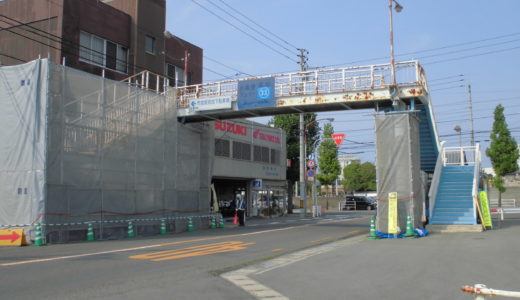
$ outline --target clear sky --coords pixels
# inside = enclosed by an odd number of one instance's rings
[[[388,4],[386,0],[187,0],[167,0],[167,30],[178,36],[195,44],[204,49],[204,81],[243,77],[243,73],[254,75],[263,75],[299,70],[296,48],[309,49],[309,67],[337,65],[346,66],[387,63],[389,59],[389,27]],[[394,36],[396,61],[418,59],[426,71],[441,140],[445,140],[447,146],[459,146],[459,136],[453,129],[457,124],[462,127],[462,145],[470,145],[470,128],[468,102],[468,84],[472,85],[475,140],[480,141],[483,152],[489,145],[489,133],[492,127],[494,107],[500,103],[505,107],[506,120],[516,140],[520,142],[520,0],[429,0],[399,0],[404,9],[401,13],[394,13]],[[341,146],[340,153],[357,155],[364,161],[375,161],[373,117],[370,110],[360,111],[320,113],[318,118],[335,117],[333,124],[336,133],[346,133],[348,141]],[[223,11],[219,7],[261,32],[264,36],[240,23]],[[247,17],[268,30],[268,33],[242,16]],[[222,18],[255,38],[250,37],[227,23]],[[489,159],[484,158],[484,166],[490,166]],[[266,122],[269,118],[261,118],[256,121]]]

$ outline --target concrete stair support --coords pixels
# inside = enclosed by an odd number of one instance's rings
[[[431,232],[434,233],[461,233],[478,232],[482,232],[484,228],[480,225],[431,225],[426,228]]]

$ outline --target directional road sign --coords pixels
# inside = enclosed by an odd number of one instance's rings
[[[0,231],[0,246],[21,246],[24,241],[23,233],[23,229],[3,229],[1,230]]]

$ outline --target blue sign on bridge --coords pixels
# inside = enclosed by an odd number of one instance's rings
[[[268,78],[264,78],[240,81],[238,83],[238,102],[237,100],[238,109],[247,109],[269,107],[274,107],[276,104],[274,92],[275,80],[274,76]]]

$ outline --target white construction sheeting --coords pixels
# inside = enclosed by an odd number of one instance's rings
[[[94,229],[101,238],[118,238],[126,233],[126,224],[108,222],[144,218],[172,217],[188,214],[209,213],[209,188],[214,149],[213,130],[205,124],[185,125],[178,124],[174,90],[164,95],[52,63],[47,60],[38,60],[27,64],[0,68],[0,108],[0,137],[3,143],[0,148],[1,190],[0,225],[45,223],[46,237],[51,242],[60,242],[85,238],[86,222],[95,222]],[[140,225],[139,230],[145,232],[156,229]]]
[[[47,81],[48,65],[45,61],[34,61],[27,64],[0,68],[0,142],[0,224],[29,224],[40,219],[44,210],[46,178],[45,173],[45,159],[47,144],[46,128],[48,103],[47,101],[48,87]]]

